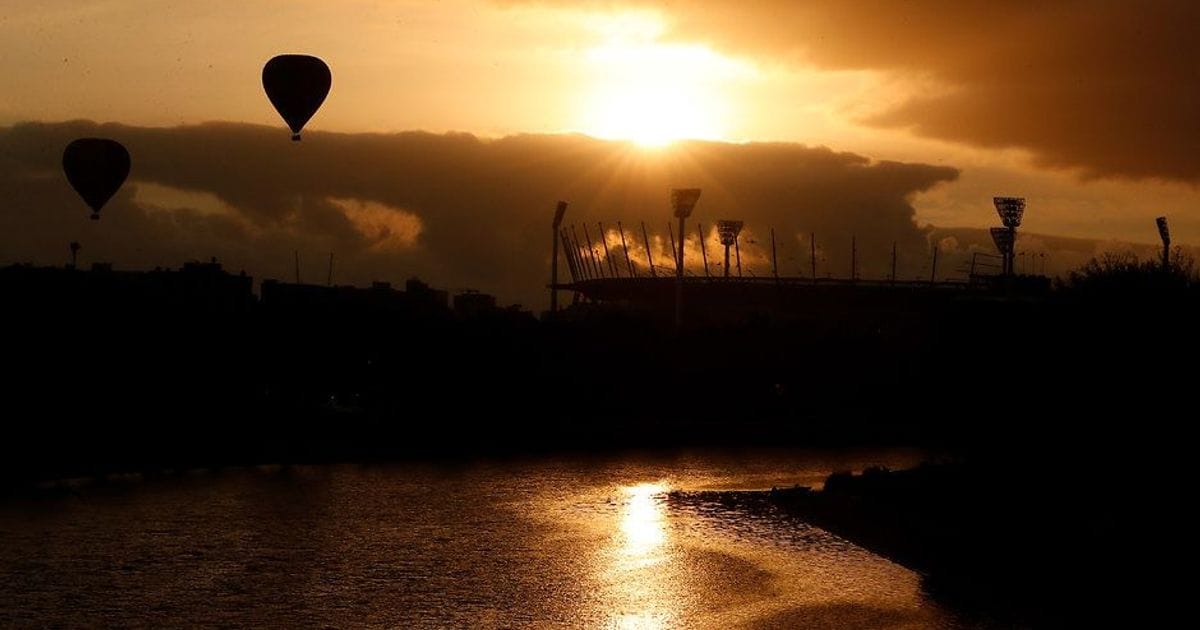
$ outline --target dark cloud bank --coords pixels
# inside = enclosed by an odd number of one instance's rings
[[[745,218],[750,241],[744,254],[750,267],[761,255],[768,225],[778,230],[782,258],[795,274],[807,260],[808,244],[800,236],[816,231],[824,268],[838,276],[847,273],[850,238],[856,235],[863,272],[884,268],[894,239],[902,251],[927,252],[926,232],[915,224],[912,195],[958,177],[955,168],[873,161],[863,156],[792,144],[735,144],[687,142],[668,152],[644,152],[628,144],[570,135],[509,137],[488,142],[469,135],[308,133],[297,145],[279,128],[223,123],[167,128],[148,128],[75,122],[55,124],[20,124],[0,131],[0,261],[65,262],[69,240],[82,241],[84,260],[108,259],[125,268],[179,265],[183,260],[216,257],[257,277],[292,277],[293,249],[301,252],[305,281],[325,281],[327,252],[337,252],[336,281],[361,284],[376,279],[399,281],[413,274],[448,288],[478,288],[533,306],[545,301],[540,288],[547,276],[549,223],[556,199],[571,201],[568,222],[587,222],[594,238],[596,221],[633,226],[646,219],[652,232],[665,237],[671,186],[698,186],[705,189],[694,218],[710,225],[718,218]],[[111,137],[125,143],[134,158],[131,180],[94,223],[60,172],[62,147],[81,135]]]
[[[1147,177],[1200,183],[1200,154],[1195,147],[1200,128],[1200,3],[1193,0],[1148,0],[1137,2],[1082,0],[996,2],[992,0],[804,0],[763,0],[754,2],[630,0],[626,2],[597,1],[592,6],[640,5],[660,8],[675,21],[673,35],[687,41],[706,41],[726,51],[784,62],[807,62],[827,69],[877,70],[934,86],[894,108],[864,121],[872,125],[910,128],[921,135],[989,147],[1023,147],[1031,150],[1040,165],[1080,169],[1086,177]]]

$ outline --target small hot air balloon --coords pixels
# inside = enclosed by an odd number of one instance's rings
[[[73,141],[64,149],[63,160],[63,169],[70,184],[93,211],[91,219],[98,220],[100,210],[120,188],[129,174],[131,163],[129,154],[123,145],[111,139],[93,138],[81,138]]]
[[[270,101],[292,130],[292,141],[300,141],[300,131],[322,105],[331,87],[331,72],[325,62],[315,56],[292,54],[277,56],[268,61],[263,69],[262,78],[263,87]]]

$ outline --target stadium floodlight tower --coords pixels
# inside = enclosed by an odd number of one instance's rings
[[[1004,274],[1008,275],[1008,261],[1013,249],[1014,242],[1013,238],[1014,232],[1008,228],[1002,227],[994,227],[990,229],[990,233],[995,245],[1001,254]]]
[[[1013,275],[1013,253],[1016,237],[1016,228],[1020,226],[1026,204],[1025,199],[1020,197],[993,197],[994,204],[1005,228],[1010,232],[1008,252],[1005,256],[1005,275]]]
[[[724,277],[728,278],[730,275],[730,248],[736,246],[738,237],[744,225],[742,221],[726,220],[720,220],[718,223],[718,233],[720,241],[724,248]]]
[[[688,188],[686,189],[672,189],[671,194],[671,203],[674,215],[679,221],[679,231],[678,254],[676,258],[676,285],[675,308],[675,323],[678,328],[682,323],[682,312],[684,265],[685,221],[692,213],[701,194],[701,188]]]
[[[1156,217],[1156,224],[1163,244],[1162,261],[1163,271],[1166,272],[1170,270],[1170,237],[1168,225],[1166,216]]]
[[[564,201],[558,201],[552,224],[552,249],[551,272],[550,301],[550,310],[552,313],[557,312],[558,282],[559,233],[559,232],[568,204]]]

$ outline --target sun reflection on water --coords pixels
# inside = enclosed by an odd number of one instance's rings
[[[668,488],[664,482],[639,484],[620,488],[623,495],[608,571],[609,597],[612,611],[608,626],[612,628],[653,630],[670,627],[674,618],[669,545],[665,497]]]
[[[663,503],[666,486],[661,483],[646,483],[624,488],[627,495],[622,511],[620,527],[622,539],[622,556],[634,566],[648,566],[662,562],[662,554],[657,553],[666,540],[665,516]]]

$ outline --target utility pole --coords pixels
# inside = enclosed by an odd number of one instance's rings
[[[935,243],[933,247],[933,252],[931,270],[931,277],[930,282],[931,286],[936,284],[936,276],[938,256],[938,245]]]
[[[770,230],[772,254],[772,265],[773,275],[777,282],[779,278],[775,234],[773,226]]]
[[[817,279],[816,264],[815,232],[810,234],[810,242],[811,256],[810,256],[812,280],[815,285]]]
[[[707,260],[706,246],[704,233],[702,225],[698,223],[698,233],[700,240],[700,245],[705,275],[705,277],[710,277],[709,268]]]
[[[851,272],[850,276],[851,282],[856,282],[857,278],[856,243],[856,237],[852,234],[852,249],[851,268]]]
[[[895,240],[893,244],[891,262],[891,270],[890,281],[893,286],[896,280],[897,252],[897,245]]]

